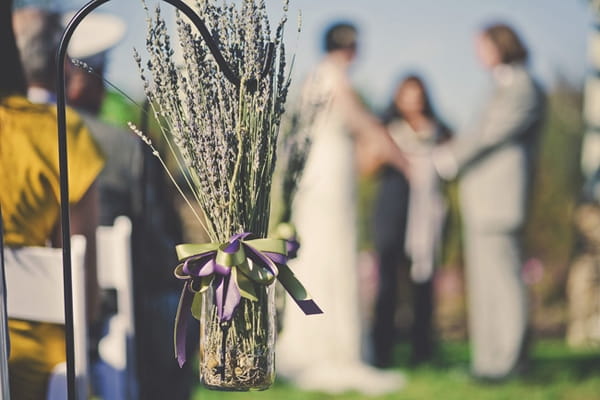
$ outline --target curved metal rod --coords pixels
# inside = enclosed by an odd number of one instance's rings
[[[7,312],[7,293],[5,273],[4,254],[4,227],[2,217],[2,212],[0,206],[0,398],[5,399],[10,399],[9,381],[8,372],[8,362],[10,351],[10,343]]]
[[[59,155],[60,191],[63,266],[65,321],[65,331],[67,366],[67,378],[68,400],[75,400],[76,390],[74,335],[71,251],[69,203],[68,170],[66,123],[65,66],[68,45],[75,30],[86,16],[99,7],[112,0],[91,0],[74,15],[64,31],[57,53],[57,110]],[[231,69],[221,53],[210,32],[203,21],[190,7],[180,0],[161,0],[170,4],[185,14],[196,27],[204,40],[224,76],[236,87],[240,87],[240,78]],[[272,65],[274,54],[274,46],[271,42],[267,47],[266,56],[261,78],[265,77]],[[251,90],[257,86],[257,79],[250,79],[247,86]]]
[[[230,69],[229,65],[225,60],[206,25],[202,19],[187,5],[180,0],[162,0],[175,7],[186,15],[196,27],[204,40],[224,76],[234,85],[239,88],[240,84],[240,78]]]
[[[57,54],[57,113],[59,157],[61,220],[63,270],[64,298],[65,332],[67,371],[67,400],[75,400],[76,396],[75,352],[72,277],[69,202],[68,167],[66,125],[65,71],[66,54],[69,42],[75,29],[87,14],[109,0],[93,0],[78,12],[69,23],[62,37]]]

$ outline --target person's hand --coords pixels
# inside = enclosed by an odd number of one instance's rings
[[[391,155],[392,159],[390,163],[393,167],[403,174],[410,183],[411,177],[411,166],[410,162],[406,156],[401,152],[395,152]]]
[[[386,162],[385,158],[381,153],[380,148],[373,142],[360,137],[357,140],[356,153],[359,172],[364,176],[371,176],[376,174]]]
[[[411,168],[409,160],[392,139],[388,132],[380,143],[380,157],[384,160],[386,164],[392,167],[403,174],[410,182],[410,177],[411,173],[410,170]]]

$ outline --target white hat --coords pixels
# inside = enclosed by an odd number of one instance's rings
[[[60,12],[61,8],[60,0],[13,0],[13,10],[18,10],[22,8],[27,8],[31,7],[49,12]]]
[[[124,21],[120,18],[110,14],[100,13],[92,13],[85,17],[75,30],[68,47],[68,55],[73,58],[84,60],[90,64],[89,61],[100,57],[104,58],[105,52],[115,46],[124,37],[126,29]],[[75,13],[71,12],[66,14],[63,19],[65,26],[71,21]]]

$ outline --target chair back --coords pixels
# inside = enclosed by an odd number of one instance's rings
[[[64,306],[62,250],[48,247],[21,247],[19,248],[4,248],[4,255],[7,290],[7,312],[8,318],[59,324],[65,324]],[[72,275],[73,291],[75,343],[75,365],[77,385],[77,399],[87,399],[88,388],[87,327],[85,292],[85,268],[84,264],[86,241],[83,236],[76,235],[71,238]],[[66,399],[66,362],[56,366],[50,377],[47,400]]]
[[[128,400],[137,399],[137,384],[135,362],[135,338],[131,243],[132,224],[128,217],[122,216],[116,218],[113,226],[99,226],[96,233],[97,251],[98,280],[101,288],[116,293],[116,314],[109,318],[106,335],[100,339],[98,350],[101,362],[95,369],[95,375],[98,380],[96,390],[100,396],[114,400]]]
[[[132,225],[130,219],[124,216],[116,217],[114,226],[99,226],[96,233],[97,247],[97,270],[99,284],[102,289],[114,289],[117,293],[117,315],[124,319],[126,332],[129,336],[133,336],[135,330],[134,325],[133,287],[132,274],[131,247],[131,239]]]

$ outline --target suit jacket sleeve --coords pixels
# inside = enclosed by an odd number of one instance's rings
[[[463,134],[436,149],[435,156],[436,168],[443,178],[450,179],[469,167],[472,163],[495,149],[515,140],[530,131],[530,127],[539,120],[542,107],[539,93],[533,81],[522,79],[509,85],[499,87],[490,102],[475,130],[470,134]]]

